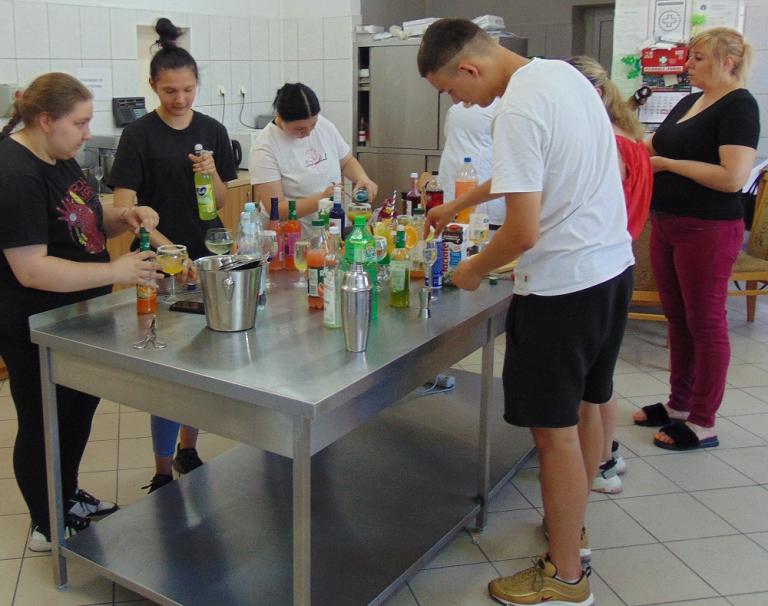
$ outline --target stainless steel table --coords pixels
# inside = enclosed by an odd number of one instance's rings
[[[136,315],[133,291],[124,291],[31,317],[32,340],[40,345],[55,582],[66,585],[66,558],[78,559],[142,595],[163,604],[212,604],[206,590],[212,587],[226,604],[249,603],[308,605],[325,603],[326,597],[310,600],[310,589],[333,581],[312,575],[313,569],[332,576],[336,567],[323,564],[334,552],[350,566],[362,565],[361,547],[348,537],[357,534],[368,549],[372,537],[362,537],[378,525],[391,494],[404,491],[391,507],[403,506],[409,521],[394,515],[386,532],[428,525],[418,515],[449,526],[419,539],[420,558],[405,552],[403,562],[371,565],[377,586],[326,603],[381,603],[474,516],[478,527],[485,527],[491,478],[489,421],[495,336],[501,331],[513,285],[505,280],[472,293],[444,289],[435,303],[431,320],[418,319],[416,310],[395,310],[381,303],[365,354],[347,353],[342,331],[323,328],[321,312],[308,311],[305,296],[290,285],[295,274],[272,275],[276,287],[252,331],[222,334],[206,329],[203,316],[159,310],[158,329],[167,349],[132,349],[147,322]],[[58,383],[216,433],[257,448],[239,447],[164,489],[98,523],[70,540],[64,540],[55,388]],[[482,346],[482,376],[463,375],[458,382],[465,391],[440,406],[434,396],[379,414],[442,370],[463,358]],[[494,483],[508,476],[531,447],[526,433],[517,433],[508,453],[509,433],[498,438],[503,461],[494,468]],[[246,527],[265,524],[273,532],[229,536],[216,515]],[[227,535],[215,558],[187,558],[185,544],[201,548]],[[468,487],[444,491],[468,469],[475,478],[475,494],[467,494]],[[430,481],[441,504],[410,503]],[[381,477],[394,470],[391,487],[368,481],[370,465],[379,464]],[[421,475],[417,482],[401,481],[411,461]],[[238,562],[228,558],[239,550],[250,563],[245,578]],[[348,517],[364,516],[354,533],[344,527]],[[329,555],[319,555],[312,545],[313,536]],[[232,499],[212,502],[225,490]],[[409,447],[420,454],[402,459]],[[285,495],[284,482],[292,482],[291,492]],[[253,602],[255,595],[273,597]],[[472,396],[479,391],[479,408]],[[313,484],[313,472],[322,478]]]

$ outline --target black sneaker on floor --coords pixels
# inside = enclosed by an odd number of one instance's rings
[[[52,550],[49,528],[45,528],[40,525],[33,525],[29,537],[28,548],[31,551],[40,553],[49,552]],[[90,524],[90,520],[69,513],[65,515],[65,538],[70,538],[79,532],[88,528]]]
[[[182,449],[179,444],[177,447],[176,455],[173,461],[173,468],[181,475],[188,473],[204,464],[198,455],[196,448],[188,448]]]
[[[149,484],[141,487],[143,489],[148,489],[148,495],[155,491],[165,486],[173,481],[173,475],[155,474]]]
[[[83,490],[78,488],[74,496],[69,502],[69,513],[82,518],[99,518],[115,512],[119,508],[117,504],[104,500],[100,500]]]

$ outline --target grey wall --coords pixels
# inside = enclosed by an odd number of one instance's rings
[[[362,23],[366,24],[383,25],[387,30],[390,25],[396,24],[400,25],[403,21],[422,18],[426,16],[426,4],[425,0],[361,0],[361,7]]]

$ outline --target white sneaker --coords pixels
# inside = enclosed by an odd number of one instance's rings
[[[623,491],[622,482],[617,473],[617,463],[616,459],[613,458],[600,465],[597,476],[593,480],[591,489],[596,492],[612,494],[617,494]]]
[[[31,551],[41,553],[50,552],[52,549],[50,538],[50,533],[42,528],[38,524],[31,529],[27,547]],[[90,524],[90,520],[73,515],[67,514],[65,518],[65,538],[70,538],[79,532],[86,529]]]
[[[114,503],[104,500],[100,500],[83,490],[78,488],[70,503],[69,513],[80,518],[93,518],[106,516],[116,511],[119,507]]]
[[[623,475],[626,471],[626,463],[622,456],[619,453],[619,443],[615,439],[612,443],[612,451],[611,453],[613,458],[616,462],[616,471],[617,475]]]

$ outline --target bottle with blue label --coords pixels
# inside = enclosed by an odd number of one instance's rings
[[[209,221],[217,218],[216,200],[213,185],[213,176],[206,173],[194,172],[194,183],[198,207],[199,218],[205,221]],[[196,156],[202,157],[203,153],[212,153],[204,151],[202,144],[195,144],[194,151]]]

